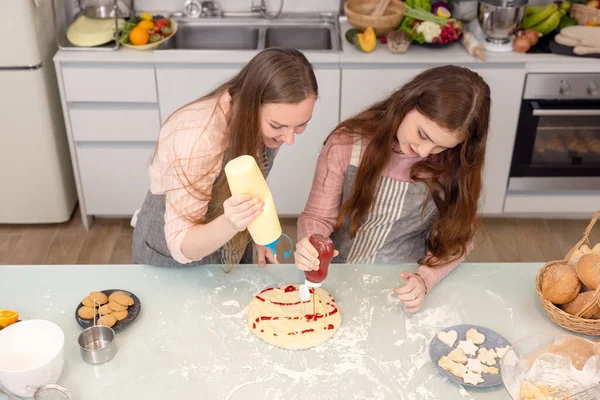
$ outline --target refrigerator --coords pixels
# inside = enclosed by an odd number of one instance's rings
[[[70,219],[77,201],[76,189],[54,67],[52,59],[56,51],[52,6],[52,0],[0,0],[0,13],[8,23],[0,24],[0,36],[3,42],[0,54],[0,88],[2,92],[0,99],[0,224],[35,224],[64,222]]]

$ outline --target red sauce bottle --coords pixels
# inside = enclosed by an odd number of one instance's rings
[[[330,263],[333,257],[334,249],[333,241],[329,238],[319,234],[314,234],[310,236],[309,241],[317,251],[319,254],[319,260],[320,262],[319,269],[315,271],[305,271],[306,280],[305,285],[312,287],[320,287],[322,282],[326,279]]]

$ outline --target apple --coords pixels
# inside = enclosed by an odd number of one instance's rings
[[[585,4],[588,6],[595,8],[600,8],[600,1],[598,0],[590,0]]]

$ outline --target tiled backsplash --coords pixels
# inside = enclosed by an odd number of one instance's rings
[[[284,12],[339,12],[340,6],[340,0],[284,0]],[[185,0],[135,0],[135,8],[139,11],[148,11],[152,12],[157,11],[163,12],[167,11],[170,12],[181,11],[184,6]],[[261,0],[214,0],[224,11],[249,11],[253,2],[258,5]],[[279,9],[279,0],[266,0],[268,10],[274,12]]]

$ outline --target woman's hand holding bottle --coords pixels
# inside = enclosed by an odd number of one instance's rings
[[[315,271],[319,269],[319,253],[311,243],[310,241],[310,237],[306,237],[296,244],[296,250],[294,254],[296,266],[299,269],[305,271]],[[335,257],[340,253],[336,250],[334,250],[333,257]]]
[[[245,195],[237,195],[229,198],[223,203],[225,216],[230,225],[238,232],[245,230],[250,223],[262,213],[264,204],[259,198]]]

